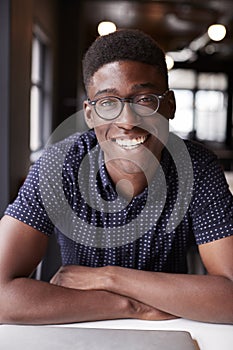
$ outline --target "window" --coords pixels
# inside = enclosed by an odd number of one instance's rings
[[[178,69],[173,70],[169,71],[169,82],[170,88],[174,90],[175,94],[176,102],[176,112],[175,117],[170,123],[170,127],[173,132],[184,138],[187,138],[189,134],[193,132],[194,126],[194,96],[193,91],[196,85],[196,75],[194,71],[190,70]]]
[[[193,124],[194,120],[193,113],[194,115],[193,104],[193,95],[192,91],[185,89],[178,89],[180,90],[175,90],[176,106],[177,106],[175,118],[174,119],[170,121],[170,128],[173,132],[178,134],[181,137],[185,138],[191,133],[192,133],[194,126]]]
[[[32,55],[31,78],[30,114],[30,140],[31,160],[35,161],[39,153],[45,145],[51,132],[51,122],[52,118],[51,107],[51,67],[50,52],[48,44],[48,39],[40,29],[36,27],[34,32],[32,44]]]
[[[186,138],[194,134],[197,139],[201,140],[223,142],[226,140],[227,101],[227,96],[226,92],[227,86],[227,77],[221,73],[197,73],[191,70],[176,69],[169,72],[169,76],[170,88],[174,90],[176,98],[177,108],[175,119],[170,122],[171,130],[178,134],[180,136]]]
[[[195,101],[195,108],[196,112],[195,119],[195,123],[196,135],[198,139],[203,140],[213,141],[224,142],[226,137],[226,130],[227,108],[227,97],[226,93],[227,85],[227,81],[225,75],[221,74],[211,74],[203,73],[198,75],[198,90],[196,94]]]

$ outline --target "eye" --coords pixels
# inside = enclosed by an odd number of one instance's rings
[[[150,105],[156,102],[156,98],[152,95],[139,95],[141,96],[136,96],[134,99],[134,103],[142,105]]]
[[[112,108],[116,107],[119,103],[119,101],[115,98],[104,98],[97,101],[97,103],[98,107],[106,109],[108,108]]]

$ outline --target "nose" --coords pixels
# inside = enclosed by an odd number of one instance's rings
[[[131,103],[125,102],[124,105],[123,109],[121,113],[115,122],[119,128],[121,128],[129,130],[135,127],[135,126],[139,126],[141,123],[141,117],[135,113],[130,104]]]

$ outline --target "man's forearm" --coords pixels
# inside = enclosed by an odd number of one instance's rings
[[[161,273],[150,272],[116,267],[103,268],[105,271],[102,281],[105,289],[139,300],[165,312],[173,314],[179,317],[189,318],[202,321],[224,323],[233,323],[233,283],[229,279],[220,276],[200,275],[188,275]]]
[[[18,278],[13,280],[0,288],[0,323],[14,323],[37,324],[51,324],[76,322],[96,320],[129,317],[130,313],[127,298],[121,297],[105,291],[83,291],[66,288],[49,284],[49,283],[22,278]]]

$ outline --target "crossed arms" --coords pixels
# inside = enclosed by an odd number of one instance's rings
[[[70,265],[61,267],[49,283],[33,280],[28,277],[35,268],[45,253],[48,239],[44,234],[6,215],[0,222],[0,323],[55,324],[119,318],[135,318],[151,320],[158,320],[181,317],[207,322],[226,323],[233,323],[233,236],[200,246],[199,250],[208,275],[188,275],[151,272],[111,266],[99,268],[93,268]]]

